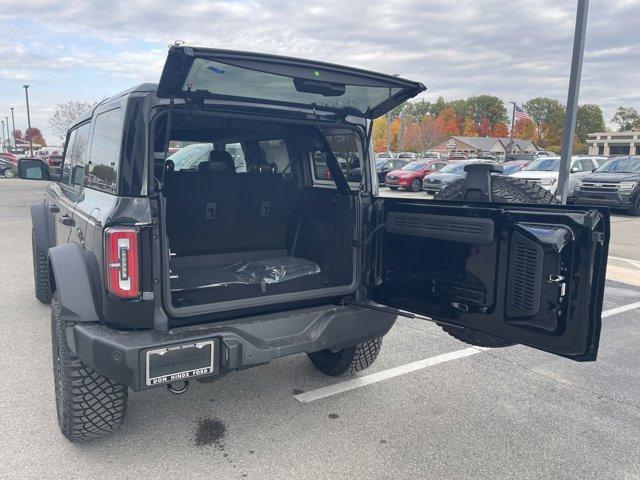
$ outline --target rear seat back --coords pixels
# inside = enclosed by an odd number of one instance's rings
[[[232,157],[227,152],[212,151],[208,161],[200,164],[197,170],[168,172],[165,181],[165,196],[167,200],[167,230],[171,251],[179,255],[214,253],[249,250],[286,249],[287,233],[294,210],[295,182],[270,169],[255,169],[249,173],[236,174]]]
[[[200,164],[197,171],[176,171],[168,174],[165,183],[165,195],[167,199],[167,230],[171,250],[178,254],[192,254],[216,251],[232,251],[234,247],[234,228],[238,213],[238,204],[237,200],[238,184],[232,157],[226,152],[212,151],[208,161]]]
[[[248,173],[238,176],[240,200],[239,205],[239,214],[236,224],[234,242],[237,249],[252,250],[257,250],[279,248],[286,248],[287,238],[287,232],[293,214],[295,185],[292,179],[284,179],[281,173],[271,173],[271,170],[262,170],[267,173]]]

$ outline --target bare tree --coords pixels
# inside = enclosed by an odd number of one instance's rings
[[[64,141],[69,128],[78,116],[88,110],[95,106],[96,102],[78,101],[71,101],[56,105],[54,112],[49,120],[49,125],[54,134],[59,137]]]

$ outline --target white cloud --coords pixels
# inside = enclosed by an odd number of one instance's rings
[[[168,44],[179,38],[188,44],[290,55],[352,65],[401,75],[424,82],[429,88],[426,98],[466,96],[486,92],[510,100],[523,101],[534,96],[551,96],[565,101],[575,16],[575,3],[546,0],[525,0],[506,2],[499,0],[434,0],[358,1],[328,0],[315,4],[293,0],[205,1],[117,1],[70,2],[59,0],[3,0],[3,11],[17,14],[0,16],[0,25],[7,34],[0,48],[0,86],[27,81],[40,82],[37,90],[45,91],[49,100],[100,98],[132,83],[157,80]],[[602,104],[608,117],[621,102],[640,106],[640,64],[637,60],[640,46],[637,26],[640,22],[640,0],[627,0],[618,2],[591,2],[581,102]],[[0,100],[14,101],[8,94],[0,93]],[[48,104],[44,96],[39,99],[43,107]]]

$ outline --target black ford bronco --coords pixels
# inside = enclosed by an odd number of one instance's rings
[[[76,442],[108,434],[124,420],[128,392],[166,385],[175,393],[185,390],[190,380],[209,381],[230,371],[261,365],[275,358],[304,352],[321,372],[334,376],[360,371],[375,362],[383,338],[400,314],[434,321],[453,336],[474,345],[497,347],[519,343],[579,361],[595,361],[598,348],[610,221],[606,209],[553,205],[553,198],[538,186],[491,174],[492,166],[469,167],[468,178],[451,184],[436,200],[379,197],[371,142],[372,120],[424,90],[422,84],[391,76],[336,65],[261,54],[176,46],[170,48],[159,84],[143,84],[102,101],[69,129],[61,172],[54,177],[40,161],[26,159],[19,163],[20,178],[50,180],[43,202],[31,208],[35,294],[40,301],[52,304],[53,365],[58,419],[63,435]]]

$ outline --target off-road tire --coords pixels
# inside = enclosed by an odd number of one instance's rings
[[[411,192],[419,192],[422,188],[422,182],[421,180],[417,178],[412,181],[409,188]]]
[[[548,191],[538,185],[516,178],[500,176],[492,176],[491,189],[492,200],[497,202],[506,203],[551,204],[559,204],[557,198]],[[483,333],[467,328],[458,328],[439,324],[444,331],[455,338],[469,344],[482,347],[496,348],[512,346],[515,342]],[[458,201],[462,200],[464,178],[450,183],[434,197],[440,200],[453,200]]]
[[[33,231],[32,232],[32,252],[34,272],[35,297],[41,302],[47,304],[51,303],[53,292],[50,275],[49,263],[48,259],[47,252],[43,252],[38,248]]]
[[[324,350],[308,354],[309,358],[317,369],[326,374],[332,376],[339,376],[345,374],[353,374],[367,368],[373,364],[377,358],[382,344],[382,336],[375,339],[342,349],[334,353],[329,350]]]
[[[53,366],[58,423],[61,431],[71,442],[81,442],[105,436],[113,431],[122,423],[126,412],[128,391],[125,385],[115,383],[82,363],[68,348],[65,331],[66,323],[60,317],[61,310],[57,294],[53,294],[52,303],[52,311],[51,315]]]

